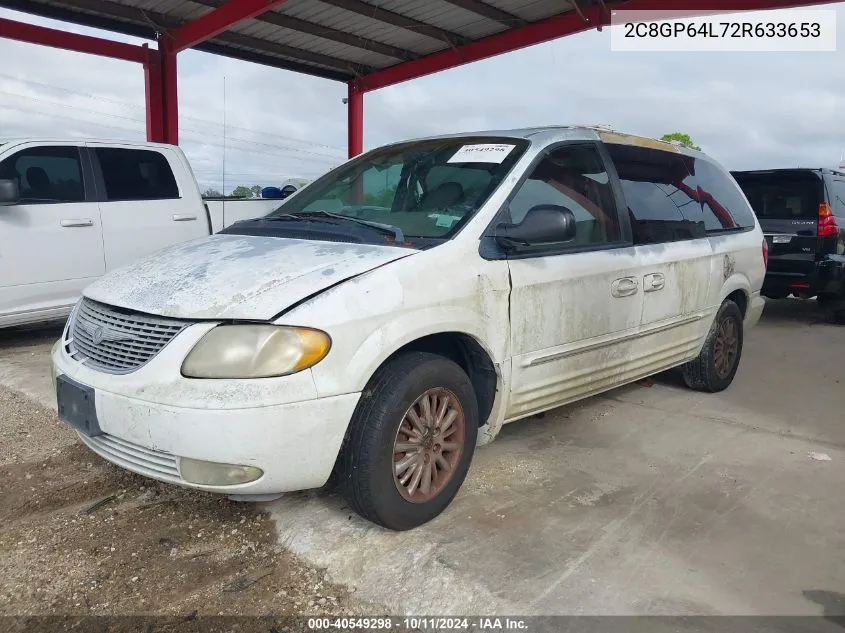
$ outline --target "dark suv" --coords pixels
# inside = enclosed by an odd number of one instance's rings
[[[777,170],[732,172],[754,209],[769,245],[769,263],[762,291],[763,296],[775,299],[792,295],[809,298],[815,296],[838,318],[845,318],[845,172],[826,169],[779,169]]]

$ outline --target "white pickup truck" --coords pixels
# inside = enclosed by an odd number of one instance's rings
[[[18,139],[0,141],[0,328],[66,317],[86,286],[105,273],[165,247],[214,233],[237,221],[263,216],[279,206],[281,201],[272,199],[203,201],[189,163],[179,147],[147,143],[73,140]]]

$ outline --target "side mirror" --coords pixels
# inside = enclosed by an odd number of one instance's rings
[[[509,224],[503,223],[496,227],[495,234],[496,240],[505,251],[516,251],[527,247],[571,241],[576,235],[576,220],[572,211],[566,207],[557,205],[541,204],[530,208],[520,224]]]
[[[16,180],[5,180],[0,180],[0,206],[7,206],[17,204],[20,200],[20,193]]]

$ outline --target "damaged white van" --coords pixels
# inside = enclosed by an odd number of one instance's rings
[[[466,476],[476,446],[494,438],[502,425],[677,366],[691,388],[717,392],[731,384],[741,357],[744,330],[759,320],[768,247],[747,201],[730,175],[705,155],[671,144],[590,127],[556,127],[429,138],[382,147],[348,162],[305,188],[264,218],[237,223],[214,236],[171,247],[103,277],[85,290],[52,354],[59,414],[94,452],[128,470],[171,483],[245,498],[264,499],[282,492],[319,487],[332,478],[361,516],[395,530],[413,528],[437,516],[452,500]]]

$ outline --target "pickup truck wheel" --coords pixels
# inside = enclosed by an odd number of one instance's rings
[[[465,479],[475,448],[478,424],[477,401],[470,379],[456,363],[435,354],[415,352],[401,355],[388,363],[377,372],[365,389],[351,421],[337,464],[335,479],[343,495],[354,510],[365,518],[392,530],[407,530],[423,524],[440,514],[449,504]]]
[[[691,389],[707,392],[717,392],[726,389],[732,382],[739,366],[743,344],[743,319],[742,314],[736,303],[727,299],[720,307],[701,352],[698,358],[682,366],[682,373],[685,384]]]

